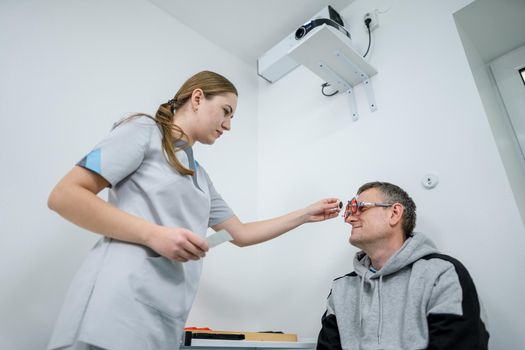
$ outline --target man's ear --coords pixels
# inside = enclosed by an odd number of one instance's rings
[[[390,224],[391,226],[395,226],[402,223],[403,214],[404,212],[404,208],[400,203],[396,203],[392,205],[391,209]]]

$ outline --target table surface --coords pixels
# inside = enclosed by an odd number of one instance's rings
[[[182,346],[181,349],[195,350],[200,349],[272,349],[276,350],[299,349],[315,349],[317,343],[312,339],[306,339],[296,342],[282,342],[262,341],[226,340],[204,339],[192,339],[192,346]]]

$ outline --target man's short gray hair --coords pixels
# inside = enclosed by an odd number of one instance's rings
[[[398,186],[387,182],[382,182],[377,181],[371,182],[365,184],[360,187],[357,193],[358,195],[369,189],[377,189],[382,193],[385,202],[392,203],[399,203],[403,205],[404,209],[402,220],[402,227],[405,235],[405,239],[411,236],[416,224],[416,205],[410,196],[402,189]]]

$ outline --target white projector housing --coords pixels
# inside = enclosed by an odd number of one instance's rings
[[[344,27],[344,23],[341,17],[331,6],[327,6],[292,33],[286,37],[265,53],[257,60],[258,72],[257,74],[272,84],[300,65],[287,54],[297,45],[298,45],[311,29],[318,25],[325,23],[335,27],[349,37],[351,36]]]

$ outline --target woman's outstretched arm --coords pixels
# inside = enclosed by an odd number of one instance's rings
[[[340,210],[339,205],[340,201],[336,198],[326,198],[301,209],[289,213],[281,216],[266,220],[246,223],[243,223],[235,216],[219,224],[213,226],[212,228],[217,231],[225,228],[231,235],[235,239],[231,242],[241,247],[264,242],[279,236],[305,223],[322,221],[334,218],[338,216]]]

